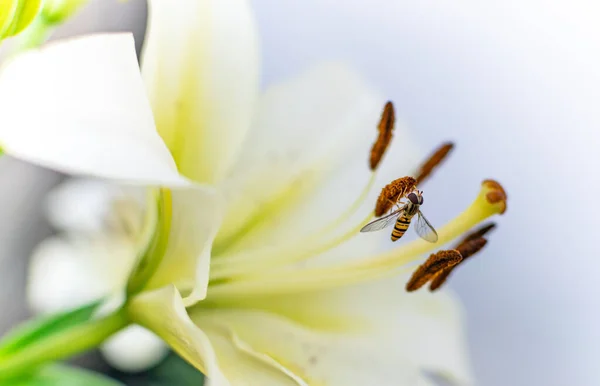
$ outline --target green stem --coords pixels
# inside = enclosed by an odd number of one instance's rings
[[[46,362],[63,359],[96,347],[109,337],[130,324],[129,320],[125,311],[122,309],[106,317],[84,323],[46,338],[7,357],[0,358],[0,381],[15,377],[30,372],[33,367],[38,366]]]
[[[152,277],[160,265],[164,257],[167,250],[170,234],[172,211],[172,201],[171,192],[166,189],[160,189],[157,216],[156,220],[149,219],[145,220],[152,226],[155,221],[154,232],[152,237],[141,257],[138,264],[131,274],[127,286],[127,293],[129,297],[141,291]],[[148,213],[153,213],[150,208]]]

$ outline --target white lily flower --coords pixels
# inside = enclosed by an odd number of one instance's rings
[[[8,154],[68,173],[96,178],[69,182],[50,198],[49,215],[64,234],[45,242],[33,258],[29,287],[31,304],[38,310],[49,312],[129,290],[126,307],[132,321],[152,331],[206,375],[214,385],[301,385],[330,384],[429,385],[425,372],[435,373],[463,386],[471,383],[459,307],[449,294],[404,293],[406,265],[464,233],[484,219],[505,209],[505,196],[498,184],[486,182],[471,207],[439,230],[438,244],[415,241],[389,251],[379,251],[382,237],[390,234],[357,234],[366,217],[371,219],[377,192],[370,188],[412,171],[417,153],[404,131],[398,132],[390,150],[395,164],[382,166],[376,175],[365,162],[385,100],[367,86],[354,72],[339,64],[327,64],[258,95],[258,55],[256,31],[248,5],[242,0],[169,3],[151,0],[149,27],[142,67],[145,89],[137,69],[131,36],[121,34],[86,37],[56,44],[15,58],[0,75],[0,144]],[[105,348],[125,358],[132,341],[122,335]],[[157,355],[129,365],[136,370],[156,362]],[[204,183],[214,184],[225,198],[224,212],[216,192]]]

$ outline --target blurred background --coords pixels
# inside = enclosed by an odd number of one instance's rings
[[[480,386],[563,385],[596,386],[600,383],[600,372],[596,371],[600,350],[599,256],[593,246],[598,228],[600,176],[595,168],[600,166],[600,3],[592,1],[514,0],[483,2],[475,0],[431,1],[380,0],[364,1],[305,0],[301,1],[253,0],[262,40],[264,85],[284,79],[323,59],[341,59],[350,62],[377,88],[395,102],[400,118],[405,121],[425,153],[444,140],[454,140],[458,146],[444,169],[427,186],[427,213],[433,223],[442,224],[473,198],[462,193],[490,176],[502,182],[509,194],[508,209],[485,252],[465,265],[450,283],[465,303],[472,360]],[[7,158],[0,160],[0,192],[3,203],[0,207],[0,308],[0,333],[27,314],[22,307],[26,259],[33,246],[50,231],[40,214],[41,196],[62,177]],[[95,0],[62,29],[54,37],[97,31],[131,30],[141,44],[146,10],[144,1]],[[96,356],[85,359],[89,366],[101,368]]]

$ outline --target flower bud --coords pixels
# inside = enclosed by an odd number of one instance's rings
[[[8,0],[0,3],[0,38],[5,38],[16,35],[21,32],[32,23],[35,18],[39,13],[42,7],[42,0]]]

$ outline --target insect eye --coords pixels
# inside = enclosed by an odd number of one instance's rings
[[[420,196],[419,199],[419,204],[422,205],[424,201],[424,200],[423,196]]]
[[[416,194],[414,193],[409,193],[407,196],[407,197],[411,202],[412,203],[416,205],[419,203],[419,200]]]

